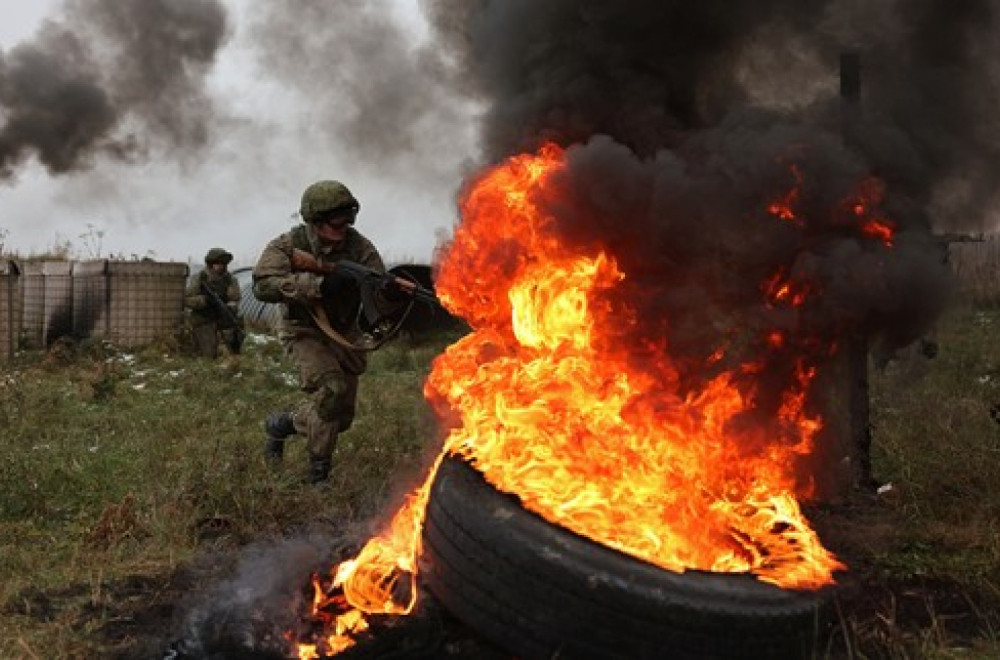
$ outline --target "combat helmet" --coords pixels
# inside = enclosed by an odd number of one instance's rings
[[[312,184],[306,188],[302,196],[300,208],[300,214],[303,220],[308,223],[313,223],[331,212],[340,211],[351,212],[350,224],[353,224],[356,215],[360,208],[360,204],[345,185],[336,180],[323,180]]]
[[[215,263],[220,263],[228,265],[233,259],[233,255],[222,248],[214,247],[208,251],[205,257],[205,261],[206,265],[211,265]]]

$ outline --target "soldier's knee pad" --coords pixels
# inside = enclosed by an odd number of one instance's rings
[[[324,383],[320,389],[317,405],[317,414],[323,421],[336,423],[339,431],[345,431],[351,426],[354,416],[354,411],[348,393],[348,386],[338,378],[333,378]]]

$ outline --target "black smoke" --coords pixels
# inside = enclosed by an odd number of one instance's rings
[[[710,0],[695,2],[568,0],[423,0],[456,86],[484,105],[480,128],[483,161],[491,164],[551,141],[568,148],[568,167],[547,186],[531,193],[567,244],[610,253],[629,276],[609,304],[642,323],[622,328],[619,340],[638,347],[665,341],[680,367],[683,386],[697,389],[713,372],[710,357],[721,347],[728,357],[718,367],[764,362],[750,377],[760,418],[775,420],[781,392],[797,381],[800,355],[820,368],[857,339],[890,351],[918,338],[941,313],[952,289],[951,277],[937,232],[987,229],[995,217],[1000,156],[997,0],[897,0],[880,4],[841,0]],[[860,97],[842,98],[838,68],[845,53],[861,62]],[[809,293],[800,307],[769,299],[764,283],[776,276]],[[890,246],[861,230],[866,219],[889,220],[896,231]],[[796,221],[783,220],[767,208],[794,188]],[[783,333],[781,346],[773,344],[775,328]]]
[[[689,2],[561,0],[540,3],[529,0],[422,0],[457,85],[485,103],[481,132],[485,158],[491,161],[534,148],[545,139],[572,145],[599,134],[609,136],[643,158],[681,145],[703,130],[718,127],[749,107],[774,109],[774,123],[786,122],[788,109],[801,124],[805,107],[829,104],[836,94],[839,54],[857,52],[863,64],[862,122],[851,130],[851,151],[875,174],[923,205],[933,204],[939,221],[964,222],[967,228],[981,227],[996,201],[997,174],[1000,169],[1000,125],[995,108],[1000,97],[996,0],[898,0],[874,4],[851,0],[778,0]],[[816,132],[839,134],[841,125],[819,112],[806,121]]]
[[[209,144],[213,107],[204,89],[205,79],[228,34],[226,11],[219,0],[72,0],[63,5],[59,16],[47,19],[32,40],[0,53],[0,179],[10,178],[27,158],[34,156],[54,175],[89,168],[99,156],[132,162],[145,159],[154,149],[177,155],[195,151]]]
[[[176,626],[176,635],[162,656],[166,660],[187,660],[253,658],[286,658],[290,646],[284,631],[295,629],[301,612],[308,604],[310,576],[314,572],[321,573],[333,563],[330,553],[335,540],[327,538],[307,538],[249,546],[242,553],[232,574],[211,587],[193,595],[181,610]]]

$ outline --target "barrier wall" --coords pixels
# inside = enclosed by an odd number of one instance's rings
[[[21,319],[19,343],[23,348],[41,348],[44,343],[43,339],[45,288],[44,287],[43,262],[20,262],[20,275],[18,285],[21,303]]]
[[[184,314],[183,301],[187,278],[189,271],[187,264],[166,262],[107,262],[108,335],[116,344],[128,347],[138,346],[167,335],[175,334],[182,327]]]
[[[46,261],[41,263],[41,271],[43,292],[41,334],[41,346],[50,346],[57,338],[72,334],[72,262],[64,261]]]
[[[992,236],[979,240],[964,242],[956,242],[949,245],[948,259],[956,275],[960,290],[975,301],[986,304],[994,304],[1000,301],[1000,237]]]
[[[0,259],[0,363],[10,360],[17,348],[20,332],[20,296],[18,284],[19,276],[19,267],[13,262]]]
[[[73,263],[72,278],[73,287],[72,296],[72,336],[78,338],[107,336],[109,332],[109,305],[108,260],[93,260],[95,261],[77,262]]]
[[[17,300],[17,334],[14,345],[32,349],[45,348],[62,336],[79,339],[104,337],[123,347],[135,347],[177,332],[183,325],[183,295],[189,269],[187,264],[170,262],[117,262],[103,259],[82,262],[54,261],[25,262],[18,264],[20,275],[15,296]]]

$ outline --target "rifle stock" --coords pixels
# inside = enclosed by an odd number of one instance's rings
[[[291,267],[293,271],[302,272],[310,272],[315,274],[322,275],[333,273],[336,269],[335,264],[321,262],[315,258],[315,256],[301,249],[294,248],[291,257]]]

